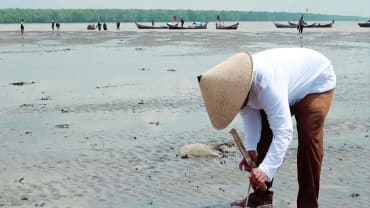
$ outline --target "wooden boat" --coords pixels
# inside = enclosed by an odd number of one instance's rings
[[[296,23],[294,23],[290,21],[288,21],[288,23],[289,25],[294,27],[298,27],[298,24]],[[307,24],[306,23],[306,25],[307,25]]]
[[[332,22],[324,24],[318,23],[314,23],[309,25],[305,25],[304,28],[331,28],[335,21],[333,19]]]
[[[224,25],[218,24],[216,21],[216,29],[221,29],[230,30],[234,30],[238,29],[239,22],[236,23],[231,25]]]
[[[275,23],[274,22],[275,27],[280,28],[295,28],[298,27],[290,24]]]
[[[305,23],[304,28],[331,28],[333,25],[335,21],[333,20],[332,22],[325,24],[318,23],[306,24]],[[298,24],[288,21],[288,24],[274,23],[277,28],[297,28],[298,26]]]
[[[207,26],[208,22],[203,23],[199,22],[193,22],[193,24],[189,26],[183,27],[178,25],[178,24],[179,23],[175,24],[166,23],[169,29],[207,29]]]
[[[357,24],[361,27],[370,27],[370,19],[366,22],[361,22]]]
[[[143,25],[136,22],[135,23],[138,29],[168,29],[168,26],[167,25],[157,26],[153,26]]]

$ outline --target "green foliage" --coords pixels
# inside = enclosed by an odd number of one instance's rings
[[[220,15],[222,21],[282,21],[297,20],[301,15],[301,13],[273,12],[234,11],[195,10],[149,10],[127,9],[103,9],[99,10],[89,9],[62,9],[58,10],[48,9],[0,9],[0,23],[17,23],[23,18],[25,22],[40,23],[52,22],[52,20],[60,22],[95,22],[99,21],[104,22],[113,22],[117,21],[126,22],[132,22],[136,21],[141,22],[156,21],[167,22],[171,22],[173,16],[177,16],[178,20],[182,18],[186,21],[215,21],[217,15]],[[360,20],[365,19],[360,17],[317,14],[307,13],[309,14],[305,14],[305,19],[310,21],[317,20]]]

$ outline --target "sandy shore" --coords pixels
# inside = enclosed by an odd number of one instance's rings
[[[320,207],[366,207],[370,206],[369,147],[370,110],[369,105],[369,75],[370,55],[369,33],[306,31],[301,38],[296,33],[270,32],[266,33],[237,31],[229,32],[131,32],[118,33],[40,32],[28,32],[23,38],[16,32],[1,32],[0,47],[0,118],[0,207],[93,207],[211,207],[218,208],[229,207],[229,202],[243,198],[248,188],[246,173],[240,172],[237,166],[241,157],[238,152],[229,153],[223,158],[197,158],[181,159],[178,155],[179,147],[193,143],[216,144],[233,141],[227,130],[217,131],[211,127],[201,99],[196,76],[235,52],[246,50],[253,52],[275,47],[308,47],[323,52],[334,64],[338,80],[334,102],[325,127],[325,151],[320,194]],[[296,135],[283,165],[275,179],[274,188],[274,207],[295,207],[297,189],[296,176]],[[230,126],[242,130],[240,120],[236,119]],[[34,81],[35,83],[21,86],[8,83]]]

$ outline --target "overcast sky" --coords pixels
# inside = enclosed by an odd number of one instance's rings
[[[230,10],[253,11],[274,11],[297,12],[307,12],[314,13],[338,15],[360,16],[365,17],[370,17],[370,0],[0,0],[0,8],[44,8],[59,9],[63,8],[94,9],[106,8],[129,9],[182,9],[205,10]]]

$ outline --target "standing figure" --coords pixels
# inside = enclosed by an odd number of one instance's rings
[[[20,25],[21,31],[22,36],[23,35],[25,27],[24,26],[24,22],[23,21],[25,20],[21,19]]]
[[[103,28],[106,32],[107,28],[107,25],[104,21],[103,26]]]
[[[152,20],[151,23],[152,23],[152,27],[154,27],[154,20]]]
[[[101,29],[101,25],[100,21],[98,21],[97,25],[99,32]]]
[[[59,32],[60,27],[60,23],[58,22],[56,22],[56,27]]]
[[[298,28],[297,28],[299,33],[301,33],[302,35],[304,26],[305,23],[303,15],[302,15],[298,22]]]
[[[250,172],[249,182],[255,191],[248,196],[248,207],[256,207],[263,205],[272,204],[272,193],[269,189],[273,185],[273,180],[283,162],[293,137],[293,116],[295,117],[298,136],[297,165],[298,185],[297,208],[317,208],[320,185],[320,178],[323,154],[324,123],[330,108],[336,84],[336,76],[332,64],[325,56],[318,52],[307,48],[278,48],[262,51],[251,55],[246,52],[237,54],[210,69],[198,78],[203,99],[212,125],[219,130],[226,128],[234,119],[239,112],[244,127],[245,147],[252,160],[256,163],[258,167],[250,167],[243,158],[239,164],[240,170],[246,170]],[[245,207],[247,200],[242,200],[232,204]],[[264,191],[258,189],[264,182],[268,189]]]
[[[52,30],[54,31],[54,28],[55,24],[54,20],[52,20],[51,25]]]
[[[116,25],[117,30],[120,30],[120,22],[118,21],[117,20]]]
[[[184,21],[182,17],[180,21],[181,21],[181,27],[183,27],[184,23]]]

